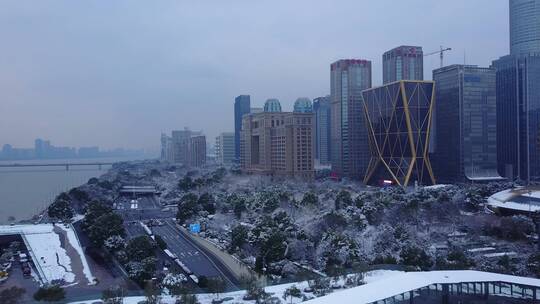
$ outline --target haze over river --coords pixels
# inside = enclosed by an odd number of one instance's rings
[[[18,221],[30,218],[46,208],[58,194],[85,183],[92,177],[97,177],[105,173],[112,166],[102,166],[101,170],[96,166],[70,166],[68,171],[63,167],[36,167],[0,168],[0,224],[5,224],[9,222],[8,218],[13,217]],[[131,159],[107,158],[98,158],[94,159],[70,159],[11,161],[0,161],[0,164],[39,164],[62,163],[94,163],[101,162],[106,163],[113,162],[126,161]]]

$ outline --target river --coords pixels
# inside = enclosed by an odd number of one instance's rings
[[[102,166],[101,170],[96,166],[70,166],[68,171],[63,167],[34,167],[0,168],[0,224],[4,224],[8,223],[10,218],[14,217],[17,221],[28,219],[46,208],[58,194],[85,183],[92,177],[97,177],[107,172],[111,166]],[[102,162],[107,163],[125,161],[133,159],[109,158],[98,158],[100,159],[39,160],[17,161],[0,161],[0,164],[28,164],[63,163],[91,163]]]

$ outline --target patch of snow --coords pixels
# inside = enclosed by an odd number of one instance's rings
[[[497,249],[493,247],[483,247],[481,248],[476,248],[468,249],[467,252],[474,253],[479,252],[492,251]]]
[[[63,280],[68,283],[73,283],[75,280],[75,276],[72,271],[71,265],[71,261],[64,248],[62,248],[59,236],[53,231],[54,226],[50,224],[40,224],[36,225],[26,225],[0,226],[0,235],[5,235],[18,234],[22,236],[28,248],[29,252],[36,267],[39,275],[43,283],[48,283],[55,280]]]
[[[422,187],[425,189],[432,190],[436,190],[443,189],[449,187],[453,186],[452,185],[444,184],[436,184],[438,185],[434,185]]]
[[[60,236],[52,231],[52,226],[50,226],[51,230],[47,233],[25,233],[23,237],[25,238],[30,248],[27,248],[31,251],[34,258],[33,261],[36,266],[41,270],[41,274],[44,276],[43,281],[50,282],[56,280],[63,280],[68,283],[71,283],[75,281],[75,276],[72,272],[71,261],[64,248],[61,247]]]
[[[493,207],[504,208],[519,211],[528,211],[533,212],[540,211],[540,206],[538,205],[528,204],[522,203],[518,203],[510,201],[503,202],[495,200],[494,200],[490,198],[488,200],[488,204]]]
[[[505,202],[510,199],[516,196],[516,193],[514,193],[514,189],[509,189],[493,194],[488,200],[489,203],[489,199],[495,200],[501,202]]]
[[[517,255],[517,253],[515,252],[499,252],[497,253],[485,254],[484,257],[491,258],[495,257],[512,256]]]
[[[83,250],[76,235],[74,230],[70,227],[71,228],[67,228],[64,226],[60,225],[59,227],[65,231],[66,231],[67,237],[70,244],[77,252],[81,260],[83,267],[83,272],[88,282],[88,285],[92,285],[95,284],[95,277],[93,276],[87,260]]]
[[[369,284],[382,280],[388,279],[401,274],[404,272],[385,270],[376,270],[365,273],[364,281]],[[307,281],[301,281],[303,282],[292,283],[270,286],[266,287],[265,291],[281,299],[286,289],[290,287],[295,286],[301,290],[303,290],[309,286]],[[246,293],[247,292],[244,290],[220,294],[221,299],[228,297],[234,299],[225,303],[253,304],[253,301],[248,301],[242,300]],[[198,301],[202,304],[211,304],[214,299],[216,299],[216,296],[212,294],[197,294]],[[143,297],[128,297],[123,300],[123,304],[137,304],[146,299]],[[161,303],[164,304],[175,304],[176,299],[170,296],[163,296]],[[69,303],[72,304],[86,304],[95,302],[100,303],[100,300],[92,300]],[[294,299],[292,303],[300,303],[302,299]],[[342,279],[336,284],[343,284]],[[333,302],[324,302],[327,303],[335,303]],[[289,303],[289,299],[285,302]]]
[[[342,291],[333,293],[329,295],[308,301],[305,303],[316,304],[330,303],[351,304],[371,303],[375,302],[425,287],[434,284],[456,284],[464,282],[474,283],[475,282],[503,282],[540,287],[540,279],[536,279],[484,272],[476,271],[466,270],[464,271],[443,271],[421,272],[411,272],[398,274],[385,279],[357,287]]]

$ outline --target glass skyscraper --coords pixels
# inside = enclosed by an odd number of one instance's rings
[[[330,96],[315,98],[313,104],[313,111],[315,115],[315,156],[319,163],[325,165],[330,164],[331,160],[330,138],[331,134],[331,119]]]
[[[234,116],[235,114],[234,122],[235,120],[235,159],[238,160],[240,159],[240,134],[242,126],[242,119],[243,115],[250,113],[250,95],[241,95],[236,97],[234,107],[235,111]]]
[[[432,161],[437,182],[461,182],[473,180],[496,180],[501,179],[497,170],[496,89],[496,69],[461,65],[452,65],[433,71],[433,79],[436,83],[435,124],[435,144],[432,148],[433,153]]]
[[[497,109],[498,161],[499,173],[509,178],[519,178],[523,180],[540,180],[540,54],[537,55],[509,56],[503,57],[493,62],[493,66],[497,69]]]
[[[510,45],[511,55],[522,55],[540,53],[540,0],[509,0],[510,20]]]
[[[400,186],[406,187],[415,183],[424,184],[435,184],[435,179],[429,158],[429,149],[432,113],[434,104],[434,81],[414,81],[402,80],[379,87],[363,91],[363,104],[366,117],[369,140],[369,144],[371,155],[368,168],[364,178],[364,183],[374,183],[383,180],[390,180]]]
[[[540,0],[509,0],[510,16],[510,55],[504,56],[493,62],[493,66],[497,71],[496,81],[497,89],[497,152],[499,173],[510,179],[519,178],[527,181],[540,179]]]
[[[372,83],[372,65],[370,60],[346,59],[335,62],[331,65],[331,138],[332,175],[339,178],[346,177],[357,179],[364,177],[370,158],[368,139],[362,101],[362,91],[371,87]]]
[[[423,52],[422,47],[416,46],[400,46],[389,51],[383,54],[383,83],[385,84],[401,80],[423,80]]]

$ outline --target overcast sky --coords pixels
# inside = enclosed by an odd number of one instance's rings
[[[158,149],[160,132],[189,126],[192,130],[204,130],[210,142],[220,132],[233,130],[233,102],[236,95],[251,94],[253,106],[262,106],[266,98],[277,97],[288,112],[297,98],[303,96],[313,98],[329,94],[329,64],[340,58],[361,58],[373,61],[373,84],[382,84],[382,53],[398,45],[420,45],[427,52],[437,50],[441,44],[454,49],[446,58],[445,63],[463,63],[487,66],[492,60],[508,53],[508,0],[328,0],[251,0],[141,1],[3,0],[0,5],[0,145],[10,143],[18,147],[32,145],[36,137],[49,138],[55,145],[145,148]],[[425,78],[431,80],[431,71],[439,65],[438,55],[425,58]]]

